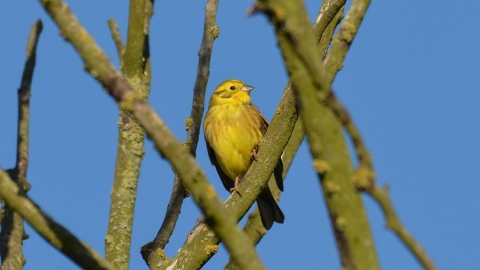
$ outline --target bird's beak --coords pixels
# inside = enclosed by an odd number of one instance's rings
[[[254,89],[254,87],[246,85],[245,85],[240,89],[244,91],[249,92]]]

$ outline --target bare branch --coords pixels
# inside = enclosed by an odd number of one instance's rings
[[[318,40],[317,47],[320,53],[322,59],[326,56],[327,50],[332,38],[334,32],[343,17],[345,0],[325,0],[322,4],[321,8],[313,27],[314,36]],[[305,133],[302,122],[298,121],[287,146],[286,146],[284,154],[282,158],[284,165],[284,179],[288,171],[290,166],[305,135]],[[335,12],[337,13],[332,18],[332,14]]]
[[[296,124],[289,141],[286,147],[285,148],[284,153],[282,157],[284,168],[283,178],[284,180],[286,176],[301,144],[305,135],[303,125],[301,121],[297,121]]]
[[[0,170],[0,195],[8,205],[18,213],[48,242],[75,262],[76,264],[85,269],[116,269],[110,262],[106,260],[89,246],[76,238],[76,237],[41,210],[38,206],[22,193],[19,187],[12,180],[5,171]]]
[[[125,50],[125,46],[123,41],[117,24],[115,20],[114,19],[110,19],[108,20],[108,24],[111,34],[111,36],[115,44],[118,56],[121,61],[122,61]]]
[[[371,156],[361,136],[360,132],[344,106],[339,101],[332,91],[328,101],[328,104],[335,114],[337,118],[341,121],[353,143],[359,164],[354,177],[354,183],[358,189],[365,192],[371,196],[381,207],[386,219],[386,224],[387,228],[391,229],[407,247],[424,267],[426,269],[436,269],[435,265],[428,255],[418,242],[414,239],[401,222],[394,209],[388,193],[388,188],[380,188],[375,182],[375,173]]]
[[[399,219],[395,211],[388,193],[388,187],[384,188],[379,187],[376,185],[366,192],[373,197],[381,207],[383,211],[386,218],[386,226],[393,231],[403,242],[413,254],[422,265],[425,269],[432,270],[437,269],[433,262],[425,251],[422,247],[413,237],[403,225]]]
[[[435,265],[418,242],[409,234],[407,230],[402,224],[396,213],[388,195],[388,188],[381,188],[374,182],[375,174],[373,166],[372,158],[362,138],[360,132],[351,118],[347,110],[331,91],[327,103],[337,117],[342,123],[350,137],[353,143],[359,164],[355,174],[354,181],[358,189],[364,191],[372,197],[381,207],[386,218],[387,227],[391,229],[404,243],[410,250],[425,269],[436,269]],[[371,0],[354,0],[344,22],[341,27],[334,40],[325,63],[325,67],[329,83],[333,82],[335,76],[343,65],[343,61],[358,30],[369,5]]]
[[[256,245],[257,245],[269,230],[266,230],[261,221],[260,214],[257,206],[254,211],[248,215],[248,219],[243,229],[246,234],[251,241]],[[277,203],[280,199],[280,191],[276,183],[274,176],[272,176],[268,183],[270,189]],[[233,259],[230,256],[230,258],[224,269],[229,270],[240,269]],[[284,174],[286,174],[286,171],[284,167]],[[299,123],[299,121],[296,122]]]
[[[213,45],[214,40],[219,36],[219,29],[216,23],[216,17],[219,0],[208,0],[205,9],[205,16],[203,38],[200,48],[196,82],[194,87],[192,107],[190,116],[186,121],[187,138],[183,145],[188,152],[195,156],[200,132],[201,123],[204,111],[205,95],[207,85],[210,71],[210,62]],[[187,194],[177,174],[175,174],[172,193],[165,215],[165,217],[155,239],[151,242],[143,246],[141,251],[143,259],[150,265],[156,265],[156,261],[164,259],[158,253],[154,252],[159,248],[164,249],[175,227],[183,201]],[[156,256],[156,258],[149,258],[150,255]]]
[[[309,30],[309,24],[305,7],[302,1],[270,0],[256,0],[257,9],[268,15],[275,29],[280,47],[289,73],[292,85],[313,158],[314,166],[322,185],[343,266],[347,269],[379,269],[378,259],[376,253],[365,210],[360,196],[351,183],[353,176],[353,167],[347,154],[348,149],[343,136],[341,124],[327,107],[322,103],[330,91],[330,86],[325,75],[320,53],[315,48],[315,39]]]
[[[189,189],[195,201],[205,216],[205,220],[210,228],[222,239],[230,253],[241,266],[246,269],[265,269],[255,251],[253,244],[249,241],[237,225],[233,216],[224,206],[193,157],[187,152],[183,148],[162,120],[142,97],[132,89],[128,83],[124,80],[95,42],[91,36],[78,21],[65,3],[60,0],[40,0],[44,7],[58,25],[62,34],[67,41],[71,42],[85,62],[87,71],[91,73],[107,90],[109,94],[113,96],[121,108],[132,113],[153,141],[160,154],[168,159],[178,173],[185,187]],[[255,195],[256,197],[261,192],[259,187]]]
[[[29,104],[31,93],[31,85],[33,77],[34,69],[36,62],[36,51],[40,35],[43,28],[42,22],[39,18],[32,27],[27,44],[26,60],[20,88],[18,90],[18,102],[19,106],[18,125],[17,160],[15,169],[18,175],[21,188],[26,191],[29,190],[30,186],[26,181],[26,175],[28,166],[29,146],[29,111],[30,107]]]
[[[124,110],[120,110],[117,157],[116,161],[114,181],[111,196],[111,202],[110,215],[107,235],[105,239],[105,248],[106,258],[121,269],[129,269],[130,250],[135,202],[137,195],[137,187],[141,164],[144,153],[144,129],[135,121],[130,113]],[[131,0],[130,9],[127,45],[122,54],[121,64],[122,72],[136,93],[143,98],[147,99],[150,91],[150,65],[148,37],[148,31],[149,27],[144,25],[150,23],[150,18],[152,14],[153,6],[149,0]]]
[[[333,25],[335,30],[339,20],[334,18],[340,13],[338,12],[342,10],[341,17],[343,17],[343,9],[347,0],[326,0],[322,2],[322,5],[313,26],[313,32],[318,44],[321,44],[321,39],[329,33],[326,29],[329,25]],[[329,45],[332,34],[330,34],[327,40]]]
[[[324,64],[326,73],[327,83],[331,85],[337,73],[343,66],[343,62],[357,32],[370,4],[371,0],[354,0],[351,5],[344,22],[335,36],[333,40],[331,48],[327,56]]]
[[[21,193],[25,193],[30,189],[30,185],[26,179],[26,175],[28,166],[29,148],[29,104],[31,93],[31,86],[36,60],[36,49],[43,25],[41,20],[37,20],[32,27],[28,38],[26,54],[26,59],[20,87],[18,90],[18,122],[17,153],[15,169],[10,171],[10,176],[14,179],[15,183],[19,186]],[[22,240],[29,237],[24,231],[24,225],[23,218],[8,205],[4,205],[3,214],[1,221],[0,244],[0,253],[2,260],[2,269],[22,269],[26,261],[22,251]]]
[[[7,199],[0,195],[4,201],[3,204],[3,210],[4,214],[1,225],[0,240],[0,253],[2,261],[0,269],[23,269],[23,266],[26,262],[22,248],[24,228],[24,221],[21,215],[14,210],[8,203]],[[18,175],[14,169],[7,171],[10,178],[15,181],[14,185],[18,185]],[[19,192],[25,193],[19,188]]]
[[[318,41],[318,48],[322,54],[322,58],[325,57],[326,52],[336,27],[339,23],[343,15],[345,0],[327,0],[322,3],[321,9],[313,26],[314,34]],[[302,142],[305,135],[302,122],[298,120],[282,156],[282,160],[284,169],[282,179],[285,179],[286,176],[299,147]],[[253,213],[249,215],[249,219],[244,227],[244,231],[255,244],[258,244],[263,237],[268,231],[263,228],[258,217],[258,207]],[[274,194],[275,199],[278,201],[280,197],[280,193],[276,185],[270,185],[270,188]],[[224,269],[238,269],[238,267],[231,258]],[[286,87],[291,88],[290,82]]]

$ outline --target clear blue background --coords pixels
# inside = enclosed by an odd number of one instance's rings
[[[379,184],[391,184],[391,197],[399,215],[408,229],[420,241],[440,269],[474,269],[480,266],[479,245],[480,210],[480,153],[479,88],[480,2],[472,1],[373,1],[334,85],[335,90],[357,123],[374,158]],[[31,108],[29,181],[33,185],[29,195],[47,212],[77,236],[103,254],[117,144],[118,109],[114,102],[83,69],[83,63],[71,46],[62,39],[56,26],[36,1],[0,1],[0,168],[14,167],[16,146],[17,94],[24,63],[27,36],[34,21],[40,17],[44,22],[32,88]],[[287,177],[280,205],[286,216],[285,224],[274,226],[256,249],[269,269],[340,269],[340,264],[319,183],[313,171],[307,145],[303,143]],[[180,141],[186,139],[184,120],[189,116],[204,19],[204,1],[157,1],[151,27],[151,41],[153,77],[150,103],[165,120]],[[246,10],[253,4],[249,1],[221,1],[217,20],[221,33],[214,45],[207,96],[226,78],[238,78],[255,87],[252,96],[254,102],[270,120],[278,104],[288,78],[271,27],[264,16],[245,17]],[[169,164],[154,151],[151,143],[147,142],[138,190],[132,242],[131,269],[147,269],[139,251],[141,246],[154,238],[162,221],[171,190],[173,175]],[[124,38],[127,30],[128,1],[72,1],[68,2],[75,14],[117,66],[119,62],[106,22],[110,18],[116,18]],[[381,264],[384,269],[420,269],[419,264],[391,232],[385,229],[383,216],[378,206],[369,197],[364,197]],[[75,265],[49,245],[28,227],[31,238],[23,243],[28,269],[77,269]],[[185,202],[177,227],[166,249],[167,256],[174,256],[200,213],[189,197]],[[202,136],[196,157],[223,199],[228,196],[209,162]],[[223,246],[204,269],[221,269],[229,258]],[[312,21],[317,14],[321,1],[307,1]]]

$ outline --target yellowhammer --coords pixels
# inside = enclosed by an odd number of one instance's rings
[[[250,92],[253,88],[238,80],[231,79],[224,82],[217,87],[211,97],[209,107],[204,122],[204,131],[208,153],[210,160],[215,167],[225,188],[230,192],[236,191],[241,178],[247,171],[256,153],[257,144],[262,141],[268,127],[268,122],[258,109],[251,103]],[[257,202],[263,226],[268,230],[272,226],[274,221],[278,223],[284,223],[284,215],[274,199],[270,190],[267,185],[257,198]],[[274,174],[278,188],[283,191],[282,173],[283,166],[280,158],[274,170]]]

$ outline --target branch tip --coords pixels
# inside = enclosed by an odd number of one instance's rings
[[[246,15],[248,17],[250,17],[260,12],[261,12],[259,8],[255,5],[253,6],[247,10]]]

